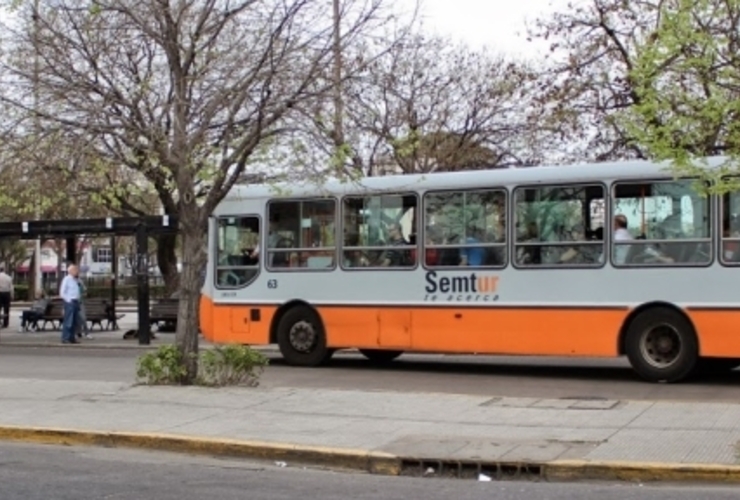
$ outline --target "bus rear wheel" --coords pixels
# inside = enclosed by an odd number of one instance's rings
[[[359,349],[359,352],[364,356],[370,361],[374,363],[381,364],[386,364],[391,362],[403,354],[403,351],[393,350],[369,349]]]
[[[277,329],[278,344],[283,357],[288,364],[298,366],[318,366],[328,362],[334,351],[327,348],[326,336],[322,321],[318,314],[312,309],[306,306],[296,306],[287,311],[279,321]]]
[[[626,334],[625,345],[628,358],[633,368],[641,378],[653,382],[678,382],[690,375],[697,365],[698,355],[698,342],[692,325],[684,316],[675,310],[665,307],[656,307],[641,312],[631,323]]]

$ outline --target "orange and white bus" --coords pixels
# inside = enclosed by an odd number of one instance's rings
[[[365,178],[360,181],[282,186],[237,186],[217,208],[209,225],[209,262],[201,303],[201,329],[206,339],[216,343],[277,344],[287,363],[308,366],[321,365],[338,349],[356,348],[372,361],[387,362],[406,352],[602,357],[626,355],[637,373],[648,381],[680,381],[702,366],[729,370],[740,365],[740,193],[718,197],[697,195],[693,179],[674,179],[665,165],[635,161],[626,162]],[[709,158],[710,168],[719,165],[722,158]]]

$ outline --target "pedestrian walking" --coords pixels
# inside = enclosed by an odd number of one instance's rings
[[[67,274],[62,281],[60,289],[60,295],[63,301],[64,315],[62,330],[62,343],[67,344],[76,344],[80,342],[74,337],[79,322],[80,298],[80,288],[77,280],[78,272],[78,267],[73,264],[68,267]]]
[[[5,267],[0,264],[0,309],[2,312],[2,324],[3,328],[7,328],[9,324],[10,307],[14,292],[14,287],[12,279],[5,271]]]

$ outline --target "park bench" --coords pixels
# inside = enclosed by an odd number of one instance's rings
[[[175,298],[168,298],[164,299],[160,299],[151,306],[149,320],[151,325],[156,325],[159,332],[174,332],[176,329],[179,307],[179,299]]]
[[[118,330],[118,326],[117,321],[125,316],[124,314],[118,314],[114,315],[110,304],[107,299],[99,298],[91,298],[85,300],[86,319],[91,324],[90,328],[93,329],[96,324],[100,330],[107,330],[114,331]],[[105,327],[102,323],[106,322]]]
[[[61,327],[64,317],[64,306],[62,298],[52,298],[50,301],[43,315],[40,319],[30,326],[42,330],[46,330],[47,323],[51,323],[53,328],[57,330],[61,329]],[[41,328],[38,328],[39,323],[42,323]]]
[[[110,330],[114,331],[118,329],[117,321],[126,315],[120,314],[113,315],[111,306],[106,299],[96,298],[85,299],[85,309],[87,322],[91,324],[91,330],[96,325],[102,330]],[[64,309],[63,300],[59,298],[53,298],[48,305],[44,315],[36,322],[29,325],[30,329],[46,330],[48,323],[51,323],[53,329],[57,330],[61,329],[64,317]],[[106,322],[105,327],[102,322]]]

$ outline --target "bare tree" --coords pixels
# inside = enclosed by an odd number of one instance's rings
[[[205,264],[207,217],[228,192],[262,145],[281,132],[278,123],[303,101],[331,90],[331,85],[316,88],[315,81],[331,64],[334,44],[332,19],[326,16],[326,3],[318,0],[96,0],[82,6],[78,0],[57,0],[54,6],[28,13],[37,18],[38,34],[34,37],[25,30],[13,31],[14,54],[40,55],[38,77],[19,57],[5,59],[5,101],[39,118],[42,129],[73,136],[76,146],[103,160],[89,163],[83,167],[98,176],[112,165],[122,165],[140,174],[154,188],[166,210],[178,216],[182,238],[182,266],[177,341],[188,369],[183,383],[192,382],[197,374],[198,327],[197,312],[202,270]],[[346,46],[382,21],[380,0],[356,0],[346,14],[340,44]],[[38,91],[38,107],[25,97],[34,84]]]
[[[636,48],[653,35],[659,22],[659,5],[666,0],[588,0],[537,21],[530,31],[530,37],[546,41],[550,44],[550,52],[540,77],[537,105],[531,109],[533,117],[544,130],[549,130],[552,142],[549,148],[557,150],[558,156],[566,160],[604,160],[618,158],[645,158],[645,150],[634,142],[616,117],[621,111],[641,102],[641,98],[629,76],[635,65]]]
[[[532,74],[526,68],[487,53],[473,51],[463,45],[455,45],[445,38],[415,34],[399,37],[390,48],[369,62],[367,54],[378,54],[372,45],[353,46],[353,52],[343,54],[343,62],[352,77],[342,79],[343,89],[341,107],[336,96],[333,100],[320,96],[302,109],[302,122],[296,119],[295,126],[304,130],[303,143],[298,140],[300,156],[312,151],[312,161],[335,166],[358,175],[377,175],[383,172],[425,172],[528,164],[537,156],[527,130],[525,115],[527,96],[533,87]]]

